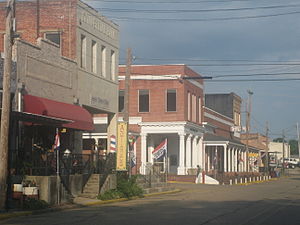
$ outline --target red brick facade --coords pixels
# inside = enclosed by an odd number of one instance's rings
[[[44,37],[45,32],[61,32],[61,43],[62,55],[69,58],[74,59],[76,58],[76,32],[77,4],[78,0],[40,0],[39,6],[36,1],[17,2],[16,7],[16,24],[17,32],[20,36],[20,38],[35,45],[38,37]],[[5,9],[6,3],[0,3],[0,52],[3,52],[3,42],[5,30]]]
[[[144,122],[155,122],[160,121],[164,122],[179,121],[188,121],[188,92],[194,95],[201,100],[201,105],[203,105],[203,90],[186,80],[181,79],[184,76],[200,76],[185,65],[164,65],[162,66],[132,66],[132,79],[130,85],[130,100],[129,113],[130,117],[142,117]],[[149,90],[150,102],[150,110],[146,113],[140,113],[138,109],[139,104],[138,99],[138,90]],[[166,112],[166,93],[167,89],[176,89],[176,112]],[[164,76],[165,80],[137,79],[133,77],[142,76],[148,76],[146,75],[159,76],[159,75]],[[203,112],[199,112],[200,107],[197,100],[196,114],[202,117]],[[180,75],[181,78],[177,79],[168,79],[168,75]],[[120,67],[119,72],[120,76],[124,75],[125,67]],[[121,80],[119,86],[120,90],[124,90],[124,80]],[[192,121],[190,118],[190,122],[194,122],[201,125],[202,118],[199,121],[199,116],[197,116],[197,121]],[[197,81],[199,85],[203,85],[202,79]]]

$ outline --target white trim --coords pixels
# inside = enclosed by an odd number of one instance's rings
[[[107,124],[108,122],[107,117],[95,117],[93,118],[94,124]]]
[[[197,87],[201,89],[203,89],[204,86],[198,82],[194,80],[186,80]]]
[[[176,80],[180,78],[182,76],[179,74],[175,74],[171,75],[173,74],[168,75],[170,74],[162,75],[155,75],[151,74],[153,75],[133,75],[129,78],[132,80]],[[125,76],[118,76],[119,81],[124,80],[125,80]]]
[[[221,116],[227,119],[232,121],[234,124],[234,119],[220,113],[213,110],[212,109],[205,106],[204,105],[204,110],[207,109],[212,112]]]
[[[222,123],[227,125],[232,126],[234,125],[234,123],[227,121],[216,116],[208,113],[206,111],[204,114],[205,118],[206,117]]]

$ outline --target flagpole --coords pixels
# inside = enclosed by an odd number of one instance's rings
[[[57,180],[56,178],[57,182],[56,180],[57,186],[57,205],[61,204],[60,203],[60,179],[59,175],[60,175],[59,171],[60,167],[59,162],[59,150],[57,145],[56,148],[56,157],[57,161],[56,166],[57,164],[56,172],[56,176]],[[56,128],[56,134],[56,138],[60,138],[58,137],[57,136],[58,134],[59,136],[58,132],[58,128]]]

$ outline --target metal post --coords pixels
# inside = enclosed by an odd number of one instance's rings
[[[296,125],[297,127],[297,131],[298,145],[298,157],[300,160],[300,143],[299,132],[299,128],[298,121]]]
[[[246,109],[247,113],[246,126],[246,172],[249,172],[249,138],[250,126],[250,122],[251,106],[251,97],[253,94],[254,93],[249,90],[247,91],[248,93],[248,103]]]
[[[56,151],[56,157],[57,161],[56,165],[57,163],[56,167],[57,165],[56,171],[57,169],[56,173],[57,191],[57,205],[61,204],[60,203],[60,173],[59,169],[60,171],[59,155],[59,149],[57,146]],[[58,128],[56,128],[56,135],[58,135]]]

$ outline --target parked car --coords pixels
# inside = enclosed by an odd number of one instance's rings
[[[299,166],[299,160],[298,160],[294,158],[286,158],[285,157],[284,162],[287,168],[291,168],[293,169]]]

